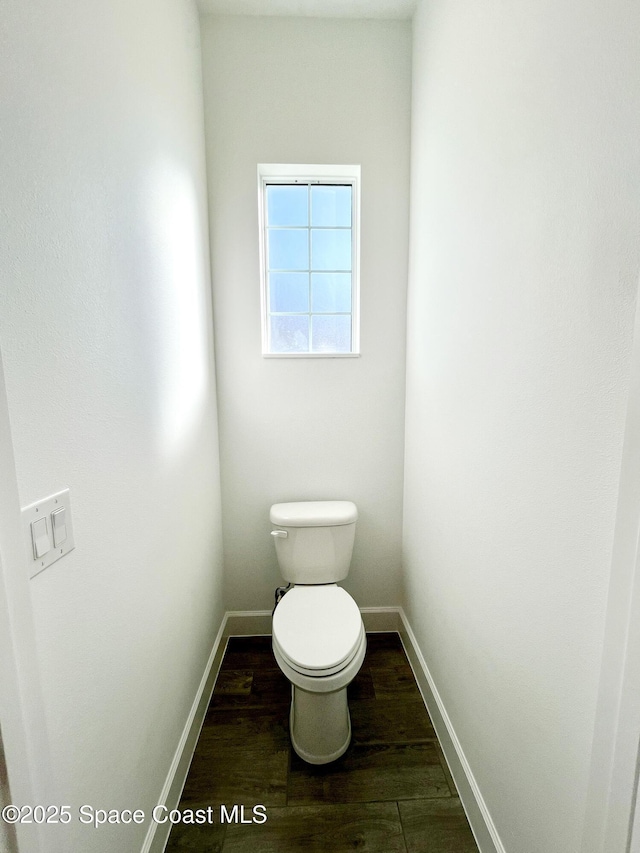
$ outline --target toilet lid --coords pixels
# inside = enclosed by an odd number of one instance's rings
[[[273,615],[273,636],[280,650],[293,667],[312,672],[339,668],[341,664],[347,664],[355,653],[361,638],[362,624],[361,614],[355,601],[343,588],[331,584],[315,586],[295,586],[282,598]]]

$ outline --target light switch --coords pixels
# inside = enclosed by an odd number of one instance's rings
[[[63,507],[51,513],[52,529],[54,546],[58,547],[67,540],[66,513],[66,509]]]
[[[33,578],[70,553],[75,546],[71,500],[69,489],[65,489],[40,500],[21,509],[27,565],[29,577]]]
[[[46,517],[43,517],[31,523],[31,529],[34,559],[40,558],[49,552],[51,546]]]

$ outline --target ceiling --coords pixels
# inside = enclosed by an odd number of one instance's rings
[[[411,19],[415,6],[415,0],[197,0],[197,4],[202,14],[289,16],[344,18],[366,18]]]

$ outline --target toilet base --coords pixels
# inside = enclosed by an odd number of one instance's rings
[[[347,687],[331,693],[311,693],[292,684],[292,698],[290,714],[290,734],[293,747],[298,756],[308,763],[318,765],[329,763],[340,757],[347,749],[351,740],[351,723],[347,700]]]

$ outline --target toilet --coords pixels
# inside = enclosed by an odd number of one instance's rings
[[[273,536],[282,577],[292,585],[275,606],[272,624],[272,646],[277,663],[292,685],[292,698],[290,714],[290,736],[295,751],[306,762],[319,765],[333,761],[345,752],[351,740],[351,725],[347,699],[347,687],[359,671],[366,653],[366,636],[359,608],[353,598],[337,584],[346,577],[349,571],[358,514],[355,504],[349,501],[307,501],[276,504],[269,510]]]

